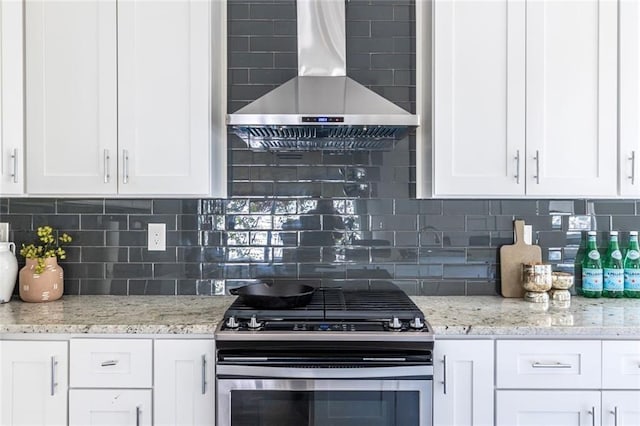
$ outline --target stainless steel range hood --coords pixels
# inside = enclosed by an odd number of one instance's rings
[[[345,0],[297,0],[298,54],[298,76],[292,79],[236,112],[227,116],[227,123],[252,149],[269,150],[317,150],[330,149],[368,150],[389,149],[398,140],[402,138],[414,127],[419,126],[419,117],[408,112],[346,76]]]

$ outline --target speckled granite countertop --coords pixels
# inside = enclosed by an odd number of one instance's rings
[[[213,334],[216,326],[235,297],[159,296],[65,296],[60,300],[43,303],[25,303],[15,298],[10,302],[0,305],[0,333],[84,333],[177,334]]]
[[[436,336],[452,337],[461,335],[474,336],[485,336],[490,335],[503,336],[510,335],[515,336],[580,337],[593,336],[612,337],[617,336],[640,337],[640,299],[589,299],[581,297],[573,297],[568,308],[557,307],[552,304],[541,304],[526,302],[520,299],[506,298],[491,296],[452,296],[450,297],[413,297],[414,301],[423,312],[434,330]]]
[[[234,297],[152,296],[64,296],[60,301],[32,304],[13,299],[10,303],[0,305],[0,334],[18,333],[173,334],[212,334]],[[412,298],[425,315],[438,337],[473,336],[539,336],[556,337],[615,336],[640,337],[640,300],[589,299],[574,297],[569,308],[547,307],[514,299],[508,299],[492,296],[448,296],[426,297]]]

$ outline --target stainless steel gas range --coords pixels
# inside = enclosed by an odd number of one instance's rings
[[[364,289],[325,287],[317,289],[308,305],[298,308],[277,310],[253,309],[236,300],[228,310],[216,333],[217,351],[217,412],[218,426],[398,426],[430,426],[432,420],[433,332],[422,313],[405,293],[392,284],[386,283]]]

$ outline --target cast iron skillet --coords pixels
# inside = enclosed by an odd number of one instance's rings
[[[295,282],[283,282],[273,283],[261,282],[241,287],[228,290],[233,295],[237,295],[242,302],[250,307],[262,309],[286,309],[305,306],[309,303],[316,289],[312,286]]]

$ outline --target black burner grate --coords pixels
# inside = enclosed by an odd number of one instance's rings
[[[386,286],[378,289],[359,290],[347,290],[337,287],[319,288],[314,294],[309,304],[304,307],[289,309],[279,309],[273,310],[252,308],[244,304],[238,298],[227,310],[225,317],[234,316],[238,318],[249,318],[254,315],[261,320],[275,320],[279,319],[302,320],[388,320],[395,316],[402,320],[411,320],[418,316],[424,320],[423,314],[406,294],[395,286]]]

